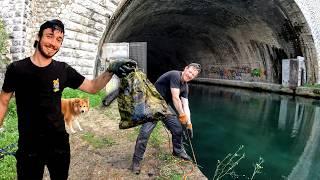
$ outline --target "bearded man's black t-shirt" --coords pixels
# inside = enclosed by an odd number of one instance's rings
[[[63,134],[66,133],[65,126],[61,109],[61,97],[63,89],[67,87],[75,89],[81,85],[85,78],[74,69],[66,63],[53,60],[47,67],[39,67],[33,64],[30,58],[27,58],[22,60],[11,63],[7,69],[4,82],[2,89],[5,92],[15,92],[18,118],[18,126],[20,139],[24,137],[28,139],[43,135]]]

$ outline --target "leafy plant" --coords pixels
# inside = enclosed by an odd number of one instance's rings
[[[239,176],[234,170],[241,160],[245,158],[245,153],[241,152],[245,146],[241,145],[236,152],[232,154],[230,152],[222,161],[218,160],[217,168],[216,168],[213,180],[220,180],[224,177],[228,175],[234,178],[239,178]],[[263,158],[260,157],[258,162],[254,164],[254,170],[251,176],[250,180],[253,180],[256,174],[258,174],[262,172],[263,171],[261,171],[263,167],[262,165],[264,161]]]
[[[253,180],[254,176],[257,174],[261,173],[262,171],[260,170],[264,168],[261,166],[264,161],[262,157],[260,157],[258,162],[255,164],[254,165],[254,171],[250,179],[251,180]]]
[[[224,176],[229,175],[235,177],[233,176],[237,176],[235,172],[234,173],[234,169],[245,156],[245,153],[239,154],[239,153],[244,147],[245,146],[241,145],[238,150],[234,153],[233,154],[229,153],[222,161],[218,160],[217,169],[216,167],[215,173],[213,179],[215,180],[219,180],[223,178]]]

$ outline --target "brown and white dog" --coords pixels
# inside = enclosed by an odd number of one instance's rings
[[[69,128],[72,133],[74,133],[76,132],[73,127],[73,121],[76,123],[80,131],[82,131],[83,130],[80,125],[79,121],[76,118],[75,120],[75,116],[77,116],[88,111],[89,109],[89,99],[73,98],[69,98],[71,99],[61,99],[61,109],[64,116],[65,123]]]

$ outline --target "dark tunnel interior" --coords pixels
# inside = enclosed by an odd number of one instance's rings
[[[163,73],[173,69],[182,70],[184,66],[191,62],[201,63],[203,69],[199,77],[276,83],[281,83],[281,59],[292,58],[306,55],[300,34],[308,28],[302,23],[291,22],[288,16],[287,7],[276,0],[270,1],[260,0],[177,0],[133,0],[127,2],[127,5],[116,18],[106,37],[105,42],[147,42],[147,59],[148,77],[152,82]],[[314,79],[314,69],[310,68],[314,60],[310,58],[306,60],[309,80]]]

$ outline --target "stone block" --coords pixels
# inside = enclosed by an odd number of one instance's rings
[[[102,32],[103,31],[105,31],[103,30],[107,27],[106,26],[105,24],[96,23],[94,27],[95,27],[95,29]]]
[[[92,13],[92,11],[81,5],[77,4],[72,4],[72,12],[73,12],[80,15],[85,17],[89,17]]]
[[[82,42],[80,44],[80,48],[78,49],[83,50],[85,50],[89,52],[93,52],[97,51],[98,46],[94,44]]]
[[[93,13],[92,19],[102,24],[106,24],[106,22],[108,18],[105,16],[103,16],[99,14],[95,13],[94,15]]]
[[[80,48],[80,42],[73,40],[65,39],[65,41],[63,43],[63,47],[74,49],[76,49]]]

